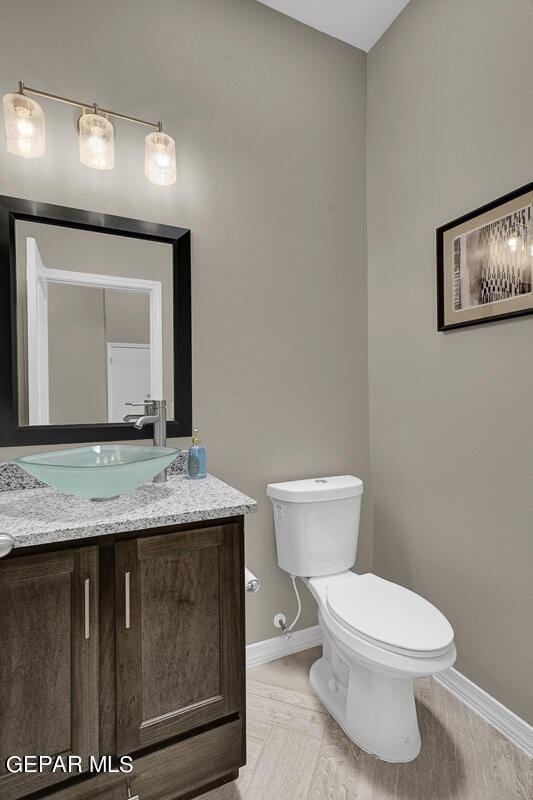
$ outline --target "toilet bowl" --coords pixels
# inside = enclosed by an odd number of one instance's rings
[[[370,573],[360,575],[350,570],[355,561],[363,483],[352,475],[271,484],[266,488],[273,505],[279,565],[286,571],[303,579],[318,604],[318,617],[323,635],[323,655],[310,669],[310,684],[322,703],[349,737],[366,752],[390,762],[407,762],[417,757],[421,745],[413,688],[413,679],[439,673],[451,667],[456,657],[452,628],[445,616],[433,605],[412,591]]]

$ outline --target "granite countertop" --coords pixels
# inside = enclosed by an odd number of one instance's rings
[[[8,533],[14,538],[16,548],[47,544],[152,528],[241,515],[255,511],[257,502],[211,475],[202,480],[191,480],[183,475],[175,475],[163,484],[150,483],[108,502],[95,502],[89,499],[70,496],[51,488],[22,489],[0,493],[0,532]]]

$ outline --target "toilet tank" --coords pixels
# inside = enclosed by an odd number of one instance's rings
[[[355,563],[359,529],[360,512],[363,483],[359,478],[347,475],[269,484],[266,489],[273,506],[278,562],[280,567],[292,575],[308,577],[334,574],[351,568]]]

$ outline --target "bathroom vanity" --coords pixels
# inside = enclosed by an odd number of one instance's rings
[[[126,800],[138,796],[140,800],[168,800],[194,796],[236,777],[245,760],[244,541],[244,514],[255,510],[256,502],[213,477],[193,482],[178,474],[164,484],[149,484],[106,504],[70,497],[48,487],[0,492],[0,528],[14,537],[14,550],[0,561],[0,605],[2,626],[0,656],[0,799],[11,800],[33,796],[61,800]],[[5,761],[10,755],[79,755],[83,772],[8,773]],[[133,771],[119,772],[120,756],[132,756]],[[102,756],[110,756],[112,771],[94,772]]]
[[[243,515],[256,509],[254,501],[211,476],[195,482],[175,474],[165,483],[164,468],[172,472],[172,450],[120,447],[115,443],[153,438],[161,446],[166,438],[192,435],[191,283],[190,233],[187,229],[9,197],[0,197],[0,256],[5,282],[0,298],[0,446],[49,446],[90,443],[88,450],[29,455],[24,464],[34,483],[13,464],[0,464],[0,686],[0,800],[49,798],[53,800],[170,800],[188,798],[235,777],[245,760]],[[61,756],[68,770],[9,771],[7,758]],[[133,759],[133,771],[120,771],[121,758]],[[35,477],[71,493],[36,486]],[[142,483],[156,474],[161,483]],[[131,405],[144,408],[132,415]]]

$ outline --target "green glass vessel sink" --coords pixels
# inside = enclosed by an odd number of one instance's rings
[[[16,459],[16,463],[29,474],[46,484],[72,495],[97,499],[108,499],[133,490],[153,478],[174,460],[179,451],[175,448],[114,444],[98,445],[36,454]]]

